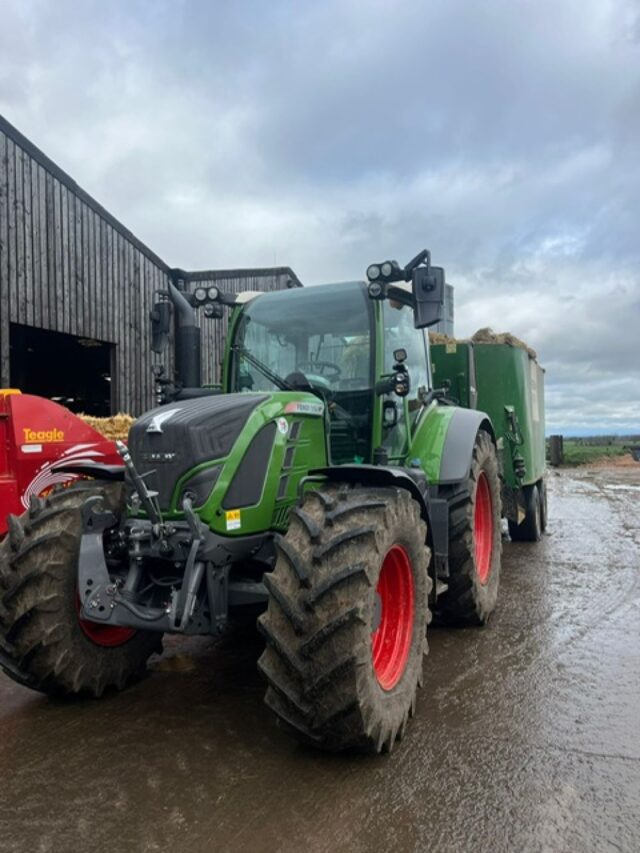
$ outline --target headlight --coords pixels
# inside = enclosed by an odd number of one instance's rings
[[[178,509],[182,508],[182,503],[185,497],[189,497],[193,507],[199,507],[205,504],[215,485],[221,470],[221,466],[213,466],[202,470],[193,476],[183,485],[178,502]]]
[[[393,265],[389,262],[384,262],[381,267],[381,273],[384,278],[390,277],[393,271]]]
[[[369,266],[366,273],[368,280],[372,281],[378,279],[380,276],[380,267],[375,264]]]
[[[197,302],[205,302],[207,298],[207,290],[203,287],[197,287],[194,292],[194,297]]]
[[[208,289],[207,293],[209,300],[214,301],[218,300],[219,294],[219,290],[217,287],[213,286]]]

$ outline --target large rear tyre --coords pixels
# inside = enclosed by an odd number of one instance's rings
[[[108,688],[122,689],[133,679],[144,673],[146,661],[152,653],[162,651],[161,634],[103,625],[80,619],[77,586],[77,565],[81,533],[80,507],[89,496],[102,495],[106,507],[116,512],[122,510],[122,488],[119,484],[99,485],[94,482],[82,482],[55,492],[43,499],[34,499],[29,510],[19,518],[9,516],[9,533],[0,546],[0,666],[6,674],[21,684],[51,695],[84,694],[99,696]]]
[[[417,687],[422,684],[423,657],[427,650],[428,597],[431,585],[427,570],[431,553],[426,544],[427,529],[419,507],[405,490],[389,488],[354,488],[329,484],[324,490],[307,492],[302,506],[292,511],[288,533],[277,540],[277,560],[274,572],[264,576],[270,594],[267,612],[258,621],[267,643],[258,665],[269,683],[265,700],[288,730],[301,741],[325,750],[390,751],[414,712]]]
[[[521,523],[517,524],[511,520],[508,522],[509,532],[512,541],[521,542],[536,542],[541,539],[544,523],[543,520],[543,505],[540,492],[537,484],[524,486],[525,517]]]
[[[454,624],[472,625],[485,624],[496,605],[499,586],[502,547],[501,536],[501,494],[496,453],[491,436],[481,429],[476,438],[467,484],[450,503],[449,536],[449,570],[448,589],[438,600],[440,615],[447,621]]]

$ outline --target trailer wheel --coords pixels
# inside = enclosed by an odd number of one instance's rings
[[[548,515],[548,504],[546,482],[543,477],[538,483],[538,487],[541,510],[540,519],[541,523],[540,525],[541,533],[545,533],[547,529]]]
[[[448,589],[438,599],[439,613],[446,621],[457,624],[485,624],[496,605],[498,592],[501,563],[501,496],[496,453],[492,439],[487,432],[480,430],[475,442],[468,481],[450,504],[449,533],[449,570]]]
[[[510,537],[515,542],[538,542],[541,538],[543,527],[543,504],[538,486],[537,484],[524,486],[525,517],[521,523],[517,524],[509,519],[508,525]]]
[[[418,505],[405,490],[388,488],[367,489],[328,485],[321,491],[307,491],[302,506],[292,510],[289,531],[277,540],[277,560],[274,572],[264,576],[269,593],[268,609],[258,621],[267,645],[258,665],[268,683],[265,700],[285,727],[299,740],[325,750],[390,751],[414,712],[417,687],[422,684],[423,657],[427,650],[428,596],[431,584],[427,571],[430,555],[426,542],[427,530]]]
[[[113,484],[105,485],[82,481],[69,487],[55,491],[44,499],[32,499],[30,509],[19,518],[9,516],[9,534],[0,546],[0,667],[17,682],[50,695],[87,694],[98,697],[108,688],[124,688],[132,679],[141,675],[151,654],[161,651],[161,634],[112,626],[102,626],[79,617],[80,605],[77,588],[77,563],[81,533],[80,508],[88,496],[100,494],[106,506],[114,511],[121,510],[122,486]]]

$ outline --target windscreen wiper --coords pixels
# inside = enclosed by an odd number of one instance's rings
[[[258,359],[244,347],[240,345],[234,345],[230,348],[235,352],[239,353],[250,364],[257,369],[271,382],[279,389],[285,391],[293,391],[297,390],[292,385],[275,373],[266,365]]]

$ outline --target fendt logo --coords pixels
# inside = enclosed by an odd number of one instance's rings
[[[46,430],[35,430],[28,428],[23,428],[23,439],[25,443],[40,443],[63,442],[65,438],[65,434],[63,430],[58,429]]]
[[[152,433],[160,434],[163,432],[162,425],[182,409],[179,408],[175,408],[160,413],[154,416],[151,421],[146,430],[147,433]]]

